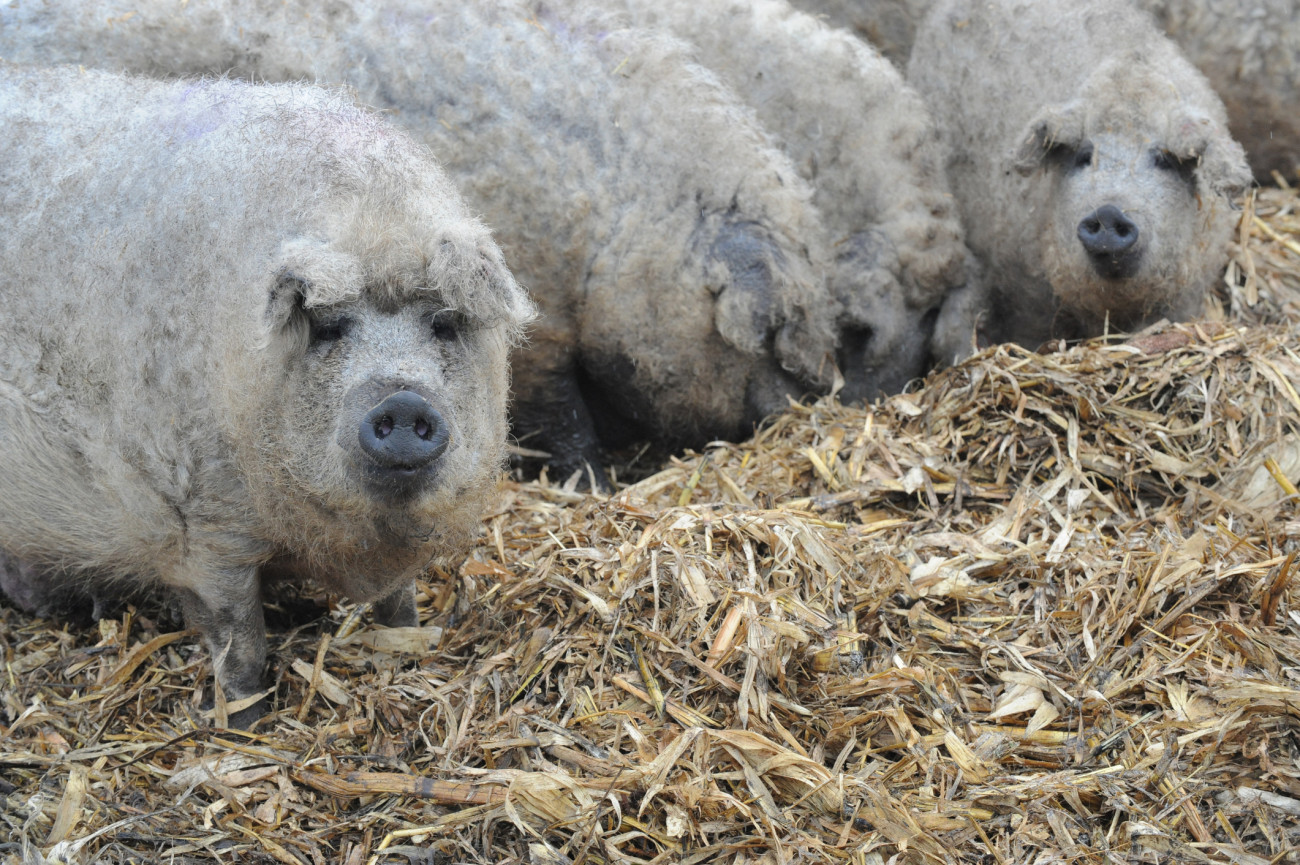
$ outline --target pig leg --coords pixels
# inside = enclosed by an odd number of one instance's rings
[[[528,377],[534,381],[521,382],[522,375],[516,371],[514,418],[518,438],[527,438],[526,445],[550,452],[553,479],[564,481],[576,471],[582,470],[584,488],[593,476],[597,489],[603,492],[612,492],[599,453],[599,444],[590,412],[579,388],[575,372],[571,368]]]
[[[968,278],[965,284],[950,291],[943,300],[931,339],[931,361],[940,368],[949,366],[972,353],[973,344],[984,347],[991,343],[988,332],[989,324],[984,315],[989,303],[988,293],[977,265],[973,259],[968,259],[967,268]]]
[[[48,615],[54,606],[51,588],[51,582],[44,573],[0,550],[0,597],[7,596],[17,608],[34,615]]]
[[[216,682],[229,702],[244,699],[261,690],[267,647],[263,612],[256,569],[250,567],[211,573],[194,588],[179,588],[178,592],[187,626],[198,629],[213,660]],[[246,727],[269,710],[264,700],[229,716],[230,727]]]
[[[400,587],[389,595],[374,603],[372,609],[375,623],[387,627],[419,627],[419,621],[416,603],[414,581]]]
[[[88,604],[93,605],[92,620],[109,617],[120,605],[120,600],[107,591],[88,573],[71,574],[55,569],[33,566],[0,550],[0,601],[7,596],[17,608],[36,616],[81,615]]]

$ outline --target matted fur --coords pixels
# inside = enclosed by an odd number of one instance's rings
[[[917,27],[934,0],[797,0],[796,6],[825,19],[834,26],[850,28],[873,45],[887,58],[901,67],[906,65],[915,37]]]
[[[1300,1],[1290,0],[1137,0],[1138,5],[1152,12],[1160,25],[1208,79],[1225,104],[1232,133],[1243,145],[1256,177],[1263,183],[1272,182],[1272,171],[1280,172],[1288,182],[1295,183],[1300,169],[1300,30]]]
[[[945,0],[936,4],[920,29],[907,74],[927,99],[952,151],[949,174],[965,220],[969,245],[984,260],[994,303],[989,321],[993,337],[1037,347],[1044,339],[1137,329],[1161,317],[1184,319],[1201,314],[1207,289],[1223,274],[1234,218],[1230,200],[1251,180],[1241,149],[1228,132],[1222,105],[1203,77],[1153,25],[1148,16],[1122,0],[1079,3],[1068,0]],[[1092,263],[1078,237],[1081,221],[1108,203],[1123,212],[1139,230],[1135,269],[1121,278],[1103,276]]]
[[[227,71],[266,80],[312,79],[346,84],[425,140],[499,237],[511,268],[538,301],[544,316],[514,361],[515,421],[524,444],[551,451],[565,469],[596,461],[596,427],[632,426],[634,435],[674,445],[738,436],[791,395],[830,384],[837,306],[824,284],[819,222],[809,190],[787,158],[768,142],[754,117],[710,72],[690,62],[688,47],[665,35],[613,28],[599,13],[560,14],[539,3],[390,0],[381,3],[260,0],[94,0],[55,0],[0,12],[0,51],[26,59],[53,58],[157,74]]]
[[[623,0],[598,5],[622,9],[637,26],[662,27],[696,43],[701,61],[717,71],[752,107],[813,188],[833,256],[830,286],[843,305],[841,367],[846,377],[845,398],[871,398],[896,391],[924,372],[932,355],[944,365],[969,352],[974,324],[971,279],[960,220],[948,189],[943,152],[926,108],[895,67],[859,39],[792,8],[785,0]],[[569,5],[589,5],[593,0],[568,0]],[[943,322],[936,336],[935,319]]]
[[[407,586],[433,561],[462,551],[495,489],[505,452],[508,354],[532,311],[486,228],[475,219],[423,146],[339,93],[304,85],[255,86],[217,79],[168,83],[75,69],[41,70],[0,63],[0,307],[0,550],[23,563],[1,562],[9,589],[30,607],[56,602],[65,591],[116,592],[113,582],[161,584],[176,592],[217,659],[218,677],[232,699],[256,691],[264,657],[257,569],[275,560],[359,601],[384,599]],[[358,433],[345,398],[352,386],[378,379],[427,390],[452,434],[433,483],[418,495],[395,503],[369,493],[350,447]],[[351,331],[330,344],[308,346],[311,321],[336,313],[351,316]],[[422,319],[450,309],[462,324],[455,340],[434,340]]]

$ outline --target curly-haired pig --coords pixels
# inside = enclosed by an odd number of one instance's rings
[[[1274,170],[1294,184],[1300,172],[1300,40],[1300,0],[1137,0],[1138,5],[1154,13],[1157,23],[1205,75],[1224,102],[1232,132],[1243,145],[1256,177],[1262,182],[1271,182]]]
[[[499,477],[505,450],[508,353],[533,310],[492,239],[421,144],[338,93],[304,85],[256,86],[218,79],[163,82],[71,68],[38,69],[0,63],[0,439],[0,573],[10,595],[35,608],[69,593],[109,593],[158,584],[176,595],[189,625],[200,630],[226,699],[239,700],[259,692],[266,653],[258,570],[304,575],[357,601],[373,601],[381,623],[415,625],[413,580],[429,563],[464,551]]]
[[[560,475],[600,464],[600,446],[631,438],[673,447],[747,435],[756,421],[786,405],[787,397],[830,386],[835,362],[837,303],[826,287],[820,225],[811,190],[737,97],[692,61],[689,47],[667,35],[615,27],[598,11],[565,15],[539,2],[462,3],[457,0],[342,0],[323,5],[307,0],[51,0],[0,9],[0,54],[32,61],[48,58],[163,75],[220,72],[274,81],[309,79],[347,85],[429,144],[469,200],[493,228],[513,272],[538,302],[543,316],[513,360],[512,416],[521,445],[549,452]]]
[[[1135,330],[1161,318],[1186,320],[1202,313],[1207,291],[1222,275],[1235,218],[1231,200],[1251,179],[1242,149],[1228,131],[1223,106],[1204,78],[1144,14],[1125,0],[940,0],[920,25],[907,76],[926,98],[950,147],[949,175],[964,218],[969,246],[986,263],[993,301],[989,322],[993,337],[1035,347],[1047,340]]]
[[[926,107],[894,66],[849,32],[830,27],[781,0],[559,0],[560,5],[618,8],[637,26],[664,28],[696,44],[700,61],[716,71],[752,108],[812,187],[832,258],[827,278],[842,308],[839,324],[846,401],[897,392],[936,361],[944,365],[969,352],[980,298],[960,220],[948,186],[943,151]]]

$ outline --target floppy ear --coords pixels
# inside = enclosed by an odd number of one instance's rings
[[[295,350],[305,347],[308,336],[306,309],[338,302],[360,294],[363,276],[359,263],[353,257],[331,250],[323,241],[300,237],[282,242],[279,257],[272,272],[264,315],[264,332],[263,345],[269,345],[272,338],[288,340],[287,346]]]
[[[427,286],[438,293],[449,306],[490,327],[503,326],[502,333],[511,345],[519,344],[523,339],[526,327],[537,319],[538,313],[531,300],[509,270],[499,249],[487,238],[474,242],[458,242],[445,238],[430,257],[426,270]]]
[[[1178,120],[1169,137],[1166,148],[1178,159],[1196,164],[1193,174],[1198,188],[1202,191],[1231,198],[1243,192],[1253,182],[1253,176],[1241,145],[1233,139],[1227,129],[1207,116],[1197,113],[1188,113]]]
[[[1047,154],[1056,147],[1065,147],[1076,149],[1084,143],[1084,109],[1080,103],[1076,102],[1060,106],[1050,106],[1043,109],[1032,119],[1021,134],[1020,141],[1012,155],[1013,166],[1022,175],[1030,174],[1039,168]]]
[[[304,280],[288,267],[281,267],[274,275],[273,281],[268,293],[264,322],[268,332],[276,332],[289,326],[293,318],[302,310],[303,300],[307,292],[307,286]]]
[[[712,240],[706,258],[706,279],[715,298],[714,318],[716,329],[727,342],[745,353],[760,354],[769,342],[769,337],[779,322],[778,286],[775,281],[780,270],[780,252],[760,224],[725,220]]]
[[[365,277],[360,263],[354,256],[332,249],[325,241],[304,237],[282,241],[276,274],[277,286],[287,279],[297,283],[302,307],[307,308],[325,306],[358,298],[362,293]]]

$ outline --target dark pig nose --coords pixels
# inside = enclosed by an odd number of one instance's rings
[[[1082,220],[1078,227],[1078,236],[1085,249],[1107,275],[1118,276],[1123,273],[1109,271],[1122,271],[1127,257],[1139,238],[1139,227],[1118,208],[1109,204],[1101,207]]]
[[[360,424],[359,441],[361,448],[374,463],[386,470],[414,472],[430,464],[445,452],[450,442],[450,434],[442,417],[424,398],[410,391],[399,391],[389,396],[369,411]]]

